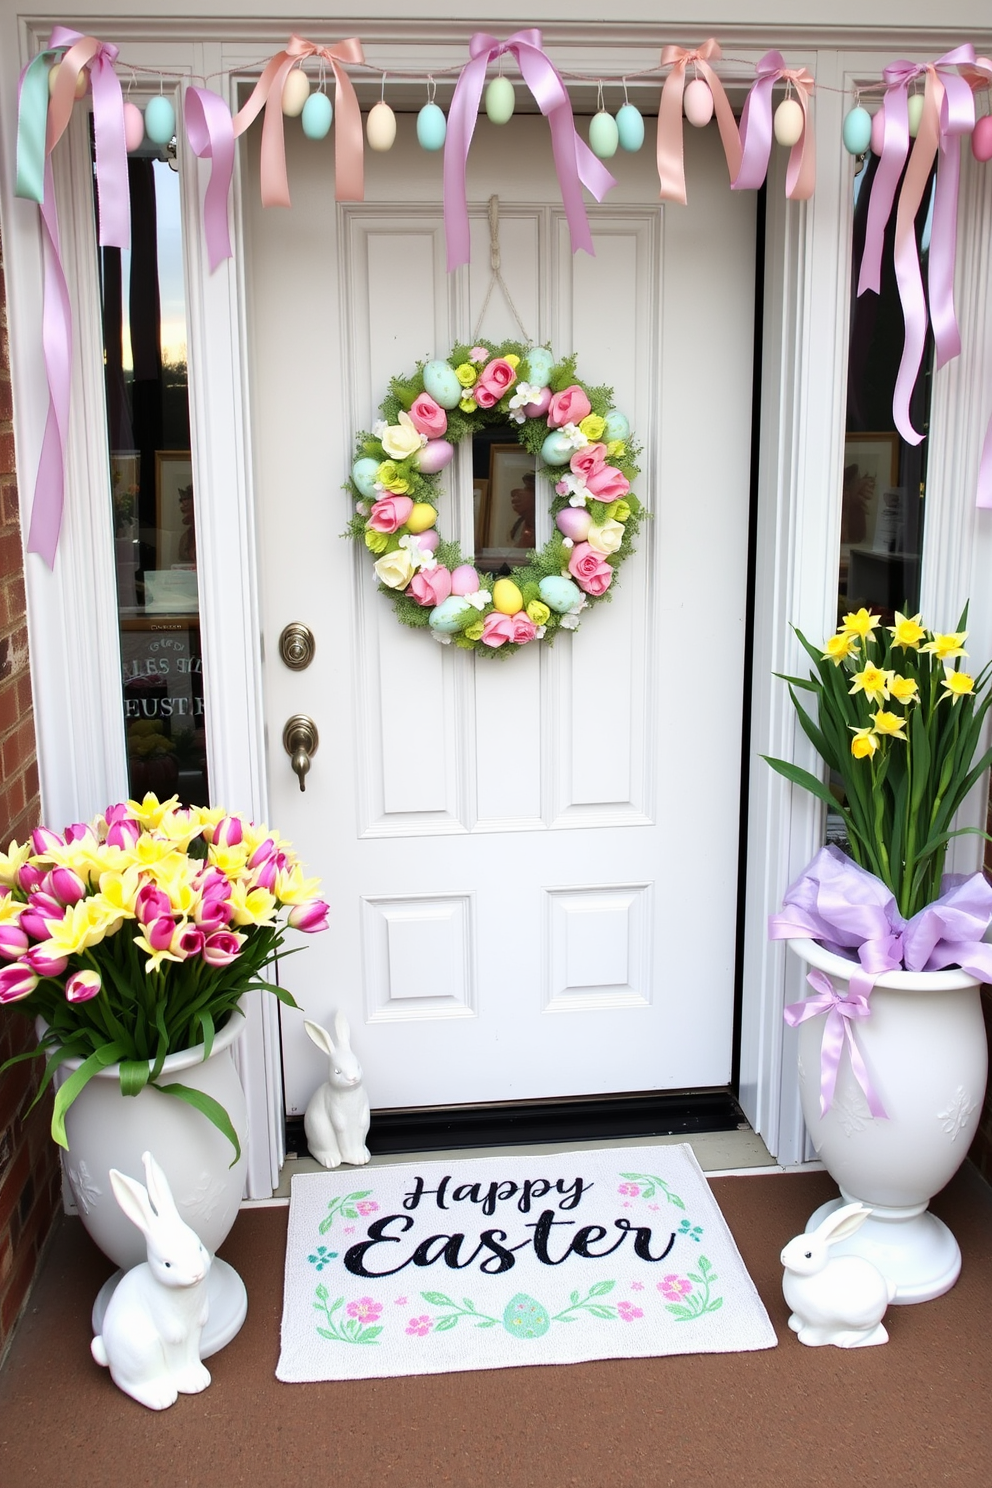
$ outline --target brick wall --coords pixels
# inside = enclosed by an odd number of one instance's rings
[[[12,406],[2,245],[0,241],[0,842],[5,850],[12,838],[21,843],[41,818],[26,623],[24,581],[12,423]],[[26,1114],[37,1085],[38,1071],[34,1062],[16,1066],[0,1080],[0,1359],[28,1295],[42,1250],[59,1207],[60,1181],[58,1160],[48,1132],[50,1113],[47,1103]],[[12,1009],[0,1009],[0,1062],[35,1043],[31,1024]]]

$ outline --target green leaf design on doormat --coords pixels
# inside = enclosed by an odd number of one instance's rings
[[[329,1201],[327,1214],[319,1225],[319,1233],[324,1236],[332,1226],[336,1218],[356,1219],[377,1211],[379,1207],[378,1203],[370,1199],[373,1190],[362,1190]]]
[[[590,1299],[606,1296],[614,1287],[616,1283],[612,1280],[604,1280],[592,1286],[585,1298],[581,1298],[577,1289],[570,1294],[570,1306],[554,1316],[552,1321],[570,1323],[578,1320],[573,1314],[583,1309],[601,1320],[617,1320],[617,1310],[613,1305],[594,1302]]]
[[[658,1284],[658,1290],[669,1299],[665,1309],[679,1321],[693,1321],[709,1312],[714,1312],[722,1306],[722,1297],[712,1297],[711,1284],[718,1279],[707,1257],[700,1255],[698,1272],[688,1272],[684,1278],[673,1273],[667,1276]]]
[[[330,1304],[328,1288],[320,1283],[316,1289],[316,1300],[313,1305],[316,1310],[324,1314],[327,1327],[317,1326],[317,1333],[326,1340],[361,1345],[375,1345],[384,1328],[377,1321],[383,1305],[367,1297],[346,1303],[343,1295]],[[342,1317],[334,1317],[343,1308]]]
[[[640,1197],[646,1200],[653,1198],[658,1193],[662,1194],[668,1203],[684,1211],[686,1207],[682,1199],[672,1191],[669,1185],[662,1179],[654,1175],[630,1172],[619,1174],[627,1182],[619,1186],[619,1192],[630,1197]]]
[[[433,1306],[451,1308],[450,1312],[432,1321],[435,1332],[444,1332],[453,1329],[462,1317],[469,1319],[479,1328],[489,1328],[497,1323],[498,1319],[479,1312],[472,1301],[466,1297],[461,1306],[445,1294],[434,1291],[421,1293],[422,1298]]]

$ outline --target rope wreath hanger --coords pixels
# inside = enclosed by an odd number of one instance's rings
[[[586,610],[609,597],[615,574],[631,551],[644,509],[631,490],[639,451],[625,415],[613,406],[612,388],[592,386],[576,378],[574,354],[557,361],[549,348],[485,340],[454,346],[447,357],[419,363],[411,376],[393,378],[372,431],[359,433],[348,484],[356,508],[346,533],[372,555],[374,577],[404,625],[429,630],[436,640],[484,655],[504,657],[535,641],[552,642],[560,630],[576,630]],[[535,477],[548,483],[554,533],[540,551],[526,550],[525,563],[503,578],[480,570],[455,541],[444,539],[436,526],[442,497],[441,472],[451,463],[457,445],[482,428],[513,424],[522,449],[535,457]]]

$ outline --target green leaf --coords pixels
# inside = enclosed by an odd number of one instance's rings
[[[120,1085],[121,1093],[126,1096],[136,1096],[149,1082],[149,1066],[147,1060],[120,1060]]]
[[[460,1315],[456,1313],[440,1318],[435,1325],[435,1332],[449,1331],[457,1325]]]
[[[805,789],[822,801],[832,809],[838,809],[838,802],[825,784],[804,769],[788,762],[763,755],[761,757],[775,770],[792,783]]]
[[[51,1126],[51,1135],[57,1144],[68,1150],[68,1143],[65,1127],[66,1114],[73,1101],[91,1078],[101,1070],[119,1061],[125,1051],[119,1043],[111,1043],[103,1046],[95,1051],[71,1074],[56,1093]]]
[[[600,1305],[590,1305],[586,1309],[595,1316],[601,1319],[608,1320],[616,1320],[616,1313],[614,1308]]]
[[[613,1290],[616,1284],[614,1280],[605,1280],[595,1284],[590,1288],[589,1297],[606,1295]]]
[[[425,1301],[434,1306],[440,1306],[455,1307],[456,1305],[451,1298],[444,1294],[439,1292],[422,1292],[421,1295]]]
[[[210,1095],[177,1082],[171,1082],[167,1084],[158,1084],[152,1087],[184,1101],[205,1116],[231,1143],[234,1149],[234,1156],[229,1166],[233,1167],[241,1157],[241,1148],[237,1133],[224,1107]]]
[[[383,1325],[377,1325],[369,1326],[363,1333],[359,1341],[364,1344],[373,1342],[383,1332]]]

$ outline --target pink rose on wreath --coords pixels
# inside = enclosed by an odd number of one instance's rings
[[[424,1315],[410,1319],[409,1323],[405,1331],[407,1334],[422,1337],[426,1337],[432,1327],[432,1322],[429,1316]]]
[[[587,476],[587,489],[596,499],[607,504],[619,499],[628,493],[630,489],[629,481],[617,468],[603,464]]]
[[[591,405],[585,392],[578,385],[574,384],[551,397],[547,420],[549,428],[556,428],[568,423],[578,424],[591,413]]]
[[[422,393],[415,401],[409,411],[409,416],[416,429],[430,440],[441,437],[447,430],[447,414],[428,393]]]
[[[373,503],[368,524],[369,528],[388,535],[396,532],[408,519],[413,508],[413,501],[407,495],[388,495]]]
[[[607,561],[586,542],[577,544],[573,549],[568,564],[569,572],[584,591],[594,597],[600,597],[612,583],[613,570]]]
[[[346,1311],[349,1317],[355,1318],[364,1323],[376,1322],[382,1311],[382,1304],[368,1297],[364,1297],[348,1304]]]
[[[479,406],[485,409],[493,407],[516,380],[516,371],[509,362],[501,358],[496,358],[489,362],[482,370],[471,391],[471,395]]]
[[[635,1306],[628,1301],[621,1301],[618,1305],[617,1309],[619,1317],[627,1323],[644,1316],[643,1310]]]
[[[452,588],[451,572],[441,564],[430,570],[421,569],[413,577],[406,593],[417,601],[419,605],[433,607],[441,603],[450,596]]]
[[[578,450],[570,457],[570,468],[575,474],[583,476],[587,481],[592,474],[603,468],[606,456],[606,446],[601,443],[593,443]]]
[[[680,1277],[674,1274],[668,1274],[657,1284],[657,1288],[669,1301],[677,1303],[692,1291],[692,1286],[688,1279]]]
[[[495,649],[505,643],[525,644],[536,638],[537,628],[522,611],[510,617],[494,610],[484,618],[483,627],[482,642]]]

